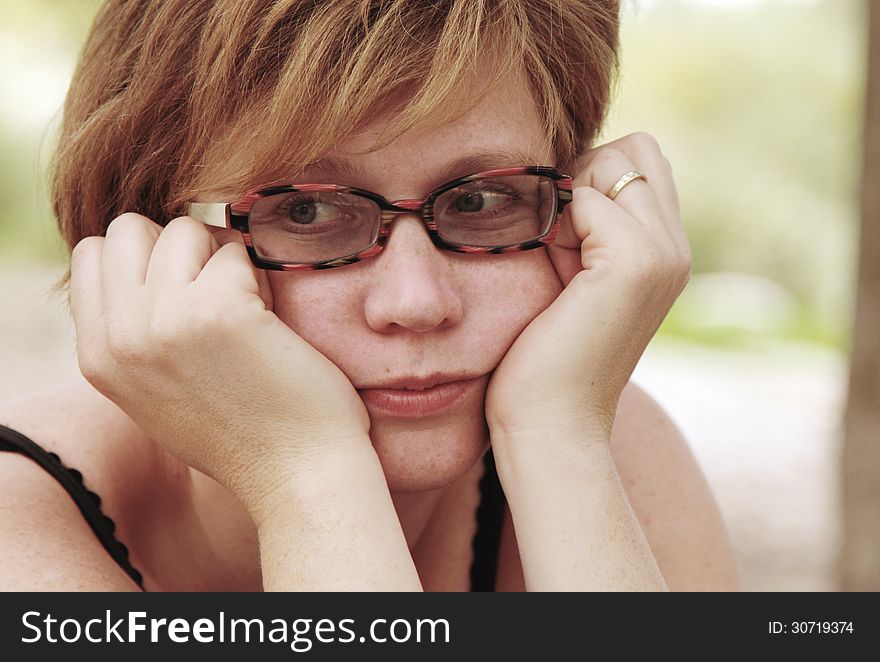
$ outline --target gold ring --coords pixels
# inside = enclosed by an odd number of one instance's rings
[[[613,201],[628,184],[638,179],[641,179],[647,182],[647,177],[641,173],[635,170],[626,173],[616,182],[607,195],[608,198]]]

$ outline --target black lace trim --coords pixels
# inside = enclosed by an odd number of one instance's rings
[[[0,451],[18,452],[32,459],[54,477],[68,493],[74,501],[101,544],[117,563],[143,591],[143,575],[129,562],[129,549],[114,536],[116,526],[112,519],[104,514],[101,509],[101,498],[94,492],[86,488],[81,472],[64,464],[57,454],[47,451],[27,437],[13,429],[0,425]]]
[[[488,449],[484,457],[485,470],[479,485],[481,498],[477,512],[477,531],[472,541],[473,559],[471,570],[471,590],[475,592],[493,592],[495,588],[500,540],[506,500],[498,477],[492,450]]]

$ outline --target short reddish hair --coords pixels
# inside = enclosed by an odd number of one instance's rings
[[[445,102],[478,62],[491,61],[505,71],[518,67],[525,73],[559,167],[565,169],[593,141],[605,115],[617,64],[619,0],[108,0],[101,6],[86,42],[66,100],[52,180],[53,207],[61,233],[71,249],[84,236],[103,234],[111,220],[124,211],[135,211],[163,224],[183,212],[185,203],[207,187],[201,176],[212,154],[229,152],[228,145],[249,145],[249,162],[229,164],[221,183],[226,190],[245,189],[259,183],[259,163],[271,161],[293,174],[389,107],[390,100],[404,93],[407,102],[397,110],[394,128],[383,145],[428,116],[446,113],[447,122],[455,118]],[[278,154],[277,146],[292,134],[299,140]]]

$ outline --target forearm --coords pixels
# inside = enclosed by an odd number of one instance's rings
[[[639,591],[668,590],[638,522],[630,506],[613,461],[606,433],[558,432],[552,436],[533,434],[515,437],[493,435],[492,444],[500,479],[511,509],[527,590],[532,591]]]
[[[421,585],[390,496],[381,466],[369,442],[361,449],[356,449],[345,458],[328,459],[289,480],[273,491],[270,502],[262,506],[256,518],[259,538],[264,591],[421,591]]]

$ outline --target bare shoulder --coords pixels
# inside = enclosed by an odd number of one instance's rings
[[[736,566],[729,537],[710,489],[684,437],[661,406],[641,388],[630,381],[621,397],[612,434],[612,454],[628,498],[670,588],[674,590],[736,590],[738,586]]]
[[[159,457],[158,449],[118,407],[95,390],[84,380],[78,380],[51,391],[12,400],[0,402],[0,423],[28,437],[47,451],[56,453],[65,465],[83,472],[87,486],[102,487],[102,495],[115,502],[126,501],[135,495],[135,487],[149,483],[151,466]]]
[[[134,585],[103,549],[71,498],[55,479],[30,459],[16,453],[0,453],[0,536],[4,541],[4,558],[0,560],[0,586],[5,589],[96,590],[133,589]],[[0,423],[24,435],[49,452],[57,454],[65,465],[82,472],[84,485],[101,497],[101,510],[117,524],[116,536],[125,543],[133,534],[134,512],[149,483],[149,472],[156,459],[150,443],[121,411],[83,381],[72,383],[46,393],[0,402]]]

